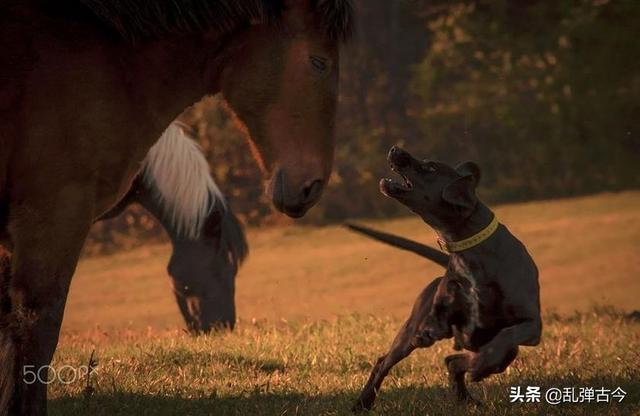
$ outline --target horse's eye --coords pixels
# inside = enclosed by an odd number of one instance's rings
[[[330,65],[330,61],[328,58],[316,55],[310,55],[309,59],[312,67],[314,71],[320,75],[324,75],[329,69]]]

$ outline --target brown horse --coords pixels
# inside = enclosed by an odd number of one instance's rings
[[[198,145],[187,133],[188,127],[176,122],[171,125],[149,152],[143,163],[143,168],[134,181],[132,187],[118,205],[103,216],[102,220],[118,216],[129,206],[135,203],[139,204],[158,220],[170,238],[173,250],[167,270],[171,278],[175,299],[189,331],[194,334],[206,333],[215,328],[233,328],[236,320],[235,299],[235,280],[239,267],[248,254],[248,245],[241,225],[210,175],[208,162]]]
[[[220,92],[250,132],[253,150],[270,180],[268,190],[276,207],[290,216],[300,217],[317,201],[328,178],[332,166],[334,120],[336,104],[339,42],[349,34],[352,20],[349,0],[186,0],[182,1],[148,0],[1,0],[0,5],[0,164],[0,236],[13,255],[1,298],[3,315],[0,326],[0,412],[25,415],[46,414],[46,385],[38,379],[32,383],[25,380],[25,369],[40,370],[49,364],[56,347],[69,285],[84,240],[93,221],[107,211],[127,192],[149,148],[167,127],[185,108],[205,95]]]

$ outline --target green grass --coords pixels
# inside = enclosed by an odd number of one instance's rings
[[[345,415],[365,382],[375,358],[384,351],[401,322],[394,319],[382,319],[355,315],[328,322],[243,324],[232,333],[194,338],[180,332],[103,335],[98,333],[64,340],[53,366],[86,364],[95,344],[99,365],[91,380],[96,392],[88,398],[83,394],[84,382],[67,385],[52,383],[50,408],[53,415],[91,414],[103,415]],[[385,383],[374,414],[385,415],[449,415],[612,414],[627,415],[640,413],[640,322],[627,320],[615,313],[602,311],[575,315],[569,318],[547,317],[542,344],[535,348],[522,348],[520,355],[507,372],[471,386],[472,393],[484,402],[484,407],[477,409],[457,406],[448,394],[443,359],[451,350],[451,342],[442,342],[429,349],[419,350],[396,367]],[[516,385],[550,387],[622,387],[628,394],[623,403],[562,405],[555,407],[545,404],[509,403],[508,388]]]
[[[334,227],[286,227],[248,230],[252,252],[237,281],[238,327],[234,332],[194,338],[184,334],[165,271],[169,246],[157,245],[82,261],[73,282],[54,368],[86,365],[93,349],[100,362],[91,380],[93,394],[85,394],[86,378],[67,385],[54,381],[50,386],[50,412],[55,415],[345,415],[360,391],[376,358],[385,352],[422,286],[443,271],[433,264]],[[374,414],[387,415],[525,415],[640,414],[640,322],[624,318],[628,312],[640,309],[640,191],[554,201],[545,201],[496,207],[499,218],[526,243],[539,266],[545,327],[541,346],[523,349],[507,372],[471,386],[472,393],[486,404],[479,409],[456,406],[448,395],[443,359],[452,349],[449,341],[415,353],[396,367],[385,383]],[[629,394],[622,403],[561,405],[509,404],[508,388],[514,386],[622,388]],[[434,234],[414,217],[384,221],[368,221],[371,225],[432,244]]]

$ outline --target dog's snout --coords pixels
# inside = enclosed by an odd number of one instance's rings
[[[397,167],[402,167],[406,166],[410,164],[412,158],[410,154],[404,150],[397,146],[393,146],[389,151],[387,160],[393,165]]]

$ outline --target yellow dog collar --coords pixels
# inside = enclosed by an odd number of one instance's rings
[[[498,227],[499,223],[495,214],[489,225],[479,232],[468,238],[455,242],[449,242],[440,237],[437,240],[438,244],[443,251],[451,253],[454,252],[459,252],[468,249],[477,245],[489,238],[494,233]]]

